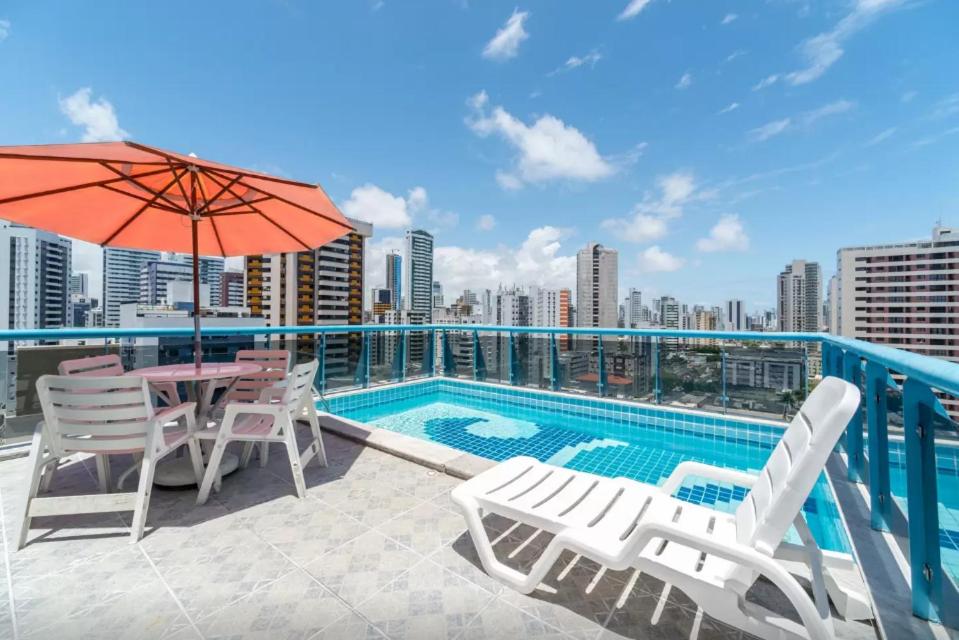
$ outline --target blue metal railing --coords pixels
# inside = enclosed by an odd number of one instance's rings
[[[371,356],[375,334],[396,336],[390,379],[403,382],[413,355],[411,336],[417,335],[417,349],[422,355],[421,376],[458,375],[454,345],[470,344],[471,378],[484,381],[492,370],[504,384],[521,385],[531,382],[520,343],[535,336],[547,337],[541,375],[551,390],[560,390],[565,383],[559,337],[588,336],[595,340],[597,382],[595,392],[601,396],[609,392],[610,348],[604,348],[602,337],[619,337],[651,341],[648,353],[654,403],[663,399],[663,356],[680,340],[749,341],[798,344],[802,349],[803,393],[808,390],[808,345],[820,346],[822,374],[842,377],[864,389],[862,409],[851,421],[845,439],[849,481],[868,484],[872,527],[880,531],[890,531],[896,506],[891,494],[887,391],[901,389],[903,406],[903,438],[905,454],[908,540],[912,580],[912,611],[919,617],[939,621],[943,608],[944,585],[949,583],[943,571],[940,554],[937,479],[934,421],[946,414],[936,393],[959,397],[959,364],[864,341],[816,333],[680,331],[657,329],[512,327],[467,325],[344,325],[334,326],[264,327],[203,327],[203,336],[249,336],[316,335],[315,352],[321,363],[316,388],[328,392],[326,356],[330,334],[361,334],[361,347],[352,379],[356,386],[367,387],[371,382]],[[192,327],[149,329],[82,329],[0,331],[0,344],[33,341],[52,343],[62,340],[92,340],[95,344],[123,339],[176,337],[185,339],[193,335]],[[721,348],[722,391],[720,396],[723,412],[727,404],[727,352]],[[495,334],[497,354],[484,354],[483,334]],[[891,377],[894,373],[902,382],[901,386]],[[494,360],[500,354],[506,365]]]

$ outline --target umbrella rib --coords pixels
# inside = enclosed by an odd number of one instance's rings
[[[110,164],[101,163],[102,166],[118,174],[125,180],[148,192],[156,195],[161,198],[171,206],[179,211],[186,212],[184,208],[179,206],[174,202],[162,195],[163,192],[158,192],[141,183],[129,176],[126,176],[117,169],[109,165]],[[174,175],[176,170],[170,167],[174,171]]]
[[[238,176],[234,177],[228,184],[222,185],[212,174],[208,174],[211,179],[221,187],[219,191],[214,195],[212,199],[207,199],[206,202],[203,215],[207,216],[211,214],[210,204],[219,198],[234,184],[239,181],[240,177]]]
[[[272,224],[284,233],[303,246],[305,250],[311,250],[312,248],[284,227],[276,222],[264,213],[258,208],[254,206],[233,190],[231,186],[227,185],[227,190],[236,198],[249,207],[256,213]],[[248,185],[243,185],[250,189]]]
[[[252,190],[268,195],[272,198],[305,212],[342,226],[347,230],[344,233],[354,230],[352,227],[337,220],[327,215],[308,208],[264,190],[252,186],[240,180],[238,184]],[[318,188],[314,186],[313,188]]]
[[[232,211],[237,205],[233,205],[223,206],[217,209],[209,209],[205,212],[204,216],[229,215],[235,213],[255,213],[252,211],[242,211],[236,212]],[[271,195],[260,198],[256,198],[243,202],[243,204],[251,205],[272,199]]]
[[[125,176],[117,178],[114,178],[53,189],[45,191],[32,193],[18,196],[14,196],[0,200],[0,205],[6,204],[23,200],[48,196],[75,190],[80,190],[92,187],[103,186],[126,180]],[[142,178],[163,173],[166,169],[159,169],[141,174]]]
[[[224,249],[220,235],[217,229],[216,223],[215,219],[211,217],[210,220],[214,234],[216,240],[220,250],[221,256],[226,257],[226,253]]]
[[[151,202],[151,199],[143,196],[130,193],[109,185],[101,185],[101,187],[112,192],[129,197],[142,202]],[[182,213],[182,209],[175,209],[166,205],[153,202],[153,206],[159,209],[179,214]]]
[[[175,172],[174,177],[162,190],[155,193],[153,199],[145,204],[139,209],[128,219],[107,238],[98,244],[106,245],[110,242],[123,231],[136,219],[145,211],[150,208],[154,201],[162,196],[162,193],[171,188],[177,179]]]

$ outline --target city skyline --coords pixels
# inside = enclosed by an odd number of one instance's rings
[[[957,54],[952,28],[959,18],[955,2],[892,0],[764,3],[746,10],[736,3],[671,3],[653,0],[619,20],[626,3],[556,7],[538,0],[521,3],[437,3],[432,18],[446,27],[440,32],[425,28],[420,15],[401,2],[354,3],[325,7],[297,4],[237,7],[229,21],[260,25],[259,37],[273,44],[267,61],[208,27],[223,17],[211,7],[194,8],[189,26],[140,6],[119,5],[104,18],[68,5],[52,15],[30,4],[4,8],[0,63],[9,99],[0,105],[0,135],[11,144],[127,138],[321,183],[346,214],[374,222],[370,264],[382,270],[379,252],[401,248],[404,228],[424,228],[436,237],[436,277],[449,290],[494,288],[499,282],[573,288],[575,251],[591,240],[621,251],[620,300],[632,286],[651,296],[670,294],[692,303],[719,304],[726,295],[742,298],[751,308],[776,304],[766,276],[797,257],[820,263],[828,280],[839,247],[923,238],[937,217],[954,226],[959,197],[953,176],[959,165],[950,143],[956,139],[959,96],[951,73]],[[212,73],[230,72],[212,51],[228,51],[242,62],[241,75],[199,104],[191,87]],[[144,50],[120,61],[104,46],[119,24]],[[162,112],[143,67],[177,67],[176,81],[164,87]],[[75,242],[79,270],[90,271],[94,290],[99,282],[99,252]],[[492,42],[516,10],[515,46],[501,52]],[[336,23],[339,37],[317,40],[315,25]],[[818,65],[810,49],[823,41],[835,47]],[[212,68],[202,73],[186,60],[211,57]],[[30,60],[34,73],[17,72],[22,59]],[[329,86],[338,86],[337,100],[328,99]]]

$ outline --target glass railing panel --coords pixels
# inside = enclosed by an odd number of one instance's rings
[[[447,376],[468,379],[473,379],[473,340],[472,331],[445,330],[445,352],[441,359],[441,367],[443,367],[443,374]]]
[[[644,337],[614,337],[606,336],[604,343],[604,356],[606,364],[607,382],[606,397],[650,403],[655,402],[654,385],[654,373],[652,339]]]
[[[718,356],[725,358],[721,378],[725,384],[725,409],[728,414],[748,416],[762,419],[789,420],[804,400],[806,391],[812,383],[808,378],[808,357],[801,344],[752,341],[724,341]]]
[[[482,359],[482,364],[485,368],[485,381],[490,382],[509,383],[509,339],[507,334],[496,332],[479,332],[478,337]]]
[[[363,383],[363,372],[364,368],[362,364],[367,357],[367,351],[364,346],[363,334],[359,332],[348,333],[326,333],[324,355],[324,368],[326,379],[326,391],[330,391],[361,387]]]
[[[371,386],[386,384],[398,379],[404,374],[403,367],[407,357],[406,352],[408,345],[405,332],[393,330],[384,330],[369,333],[367,339],[369,347],[369,382]]]
[[[427,360],[432,356],[435,364],[436,347],[434,343],[432,351],[430,349],[431,331],[408,331],[407,336],[406,367],[406,378],[411,378],[420,377],[426,374],[430,368]]]
[[[717,341],[697,338],[668,338],[659,340],[659,371],[663,405],[721,413],[723,409],[722,392],[722,358],[721,349]]]
[[[514,337],[514,344],[516,363],[517,378],[516,385],[545,389],[549,389],[551,380],[549,339],[546,334],[521,334],[517,333]]]
[[[557,378],[560,390],[581,395],[598,395],[599,349],[600,336],[582,335],[556,334],[555,339],[558,367]]]

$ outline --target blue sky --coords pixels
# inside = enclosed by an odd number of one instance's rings
[[[927,237],[937,219],[959,226],[959,3],[948,0],[771,0],[765,1],[623,0],[582,3],[549,1],[382,0],[324,3],[288,0],[226,3],[5,3],[0,9],[0,144],[24,144],[124,138],[321,183],[348,214],[373,219],[369,286],[383,281],[382,252],[398,246],[405,225],[431,229],[437,236],[437,275],[450,294],[466,286],[533,283],[574,287],[575,251],[591,239],[620,249],[620,289],[635,286],[650,296],[670,293],[691,304],[742,297],[750,308],[773,306],[777,271],[794,257],[821,261],[828,277],[840,246]],[[96,252],[82,248],[79,267],[96,271]]]

